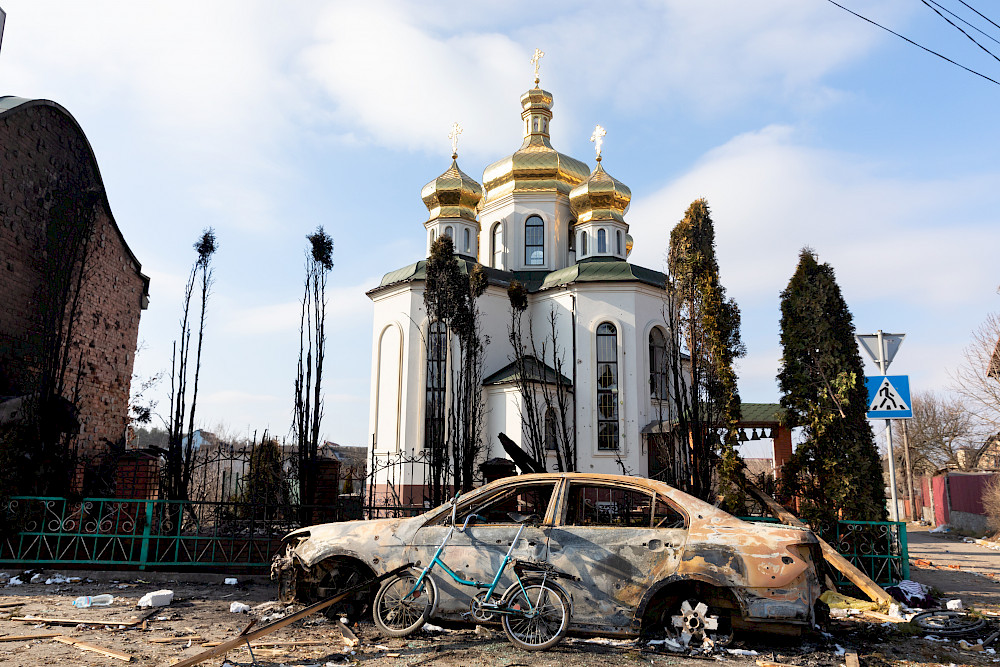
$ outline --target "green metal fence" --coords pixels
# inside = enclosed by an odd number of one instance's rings
[[[826,541],[839,553],[879,585],[887,586],[909,578],[909,565],[906,526],[906,522],[840,521],[832,526],[822,526],[815,532]],[[770,517],[742,517],[745,521],[779,523],[777,519]],[[835,569],[832,574],[839,576],[838,586],[853,586]]]
[[[336,506],[269,505],[256,503],[212,502],[91,498],[78,500],[56,497],[16,496],[7,500],[0,508],[1,524],[15,529],[0,537],[0,564],[37,565],[94,565],[125,568],[177,570],[219,570],[250,573],[266,572],[284,534],[302,525],[342,520],[361,516],[360,498],[343,496]],[[819,534],[851,562],[882,586],[910,577],[904,522],[841,521],[832,527],[821,528]],[[386,508],[373,508],[373,515],[385,513]],[[769,521],[760,517],[745,517],[752,521]]]
[[[276,505],[238,503],[92,498],[73,500],[60,497],[15,496],[2,506],[3,525],[15,527],[0,539],[0,563],[43,565],[96,565],[127,568],[181,570],[185,569],[266,572],[283,535],[299,525],[344,520],[345,505],[328,506]]]

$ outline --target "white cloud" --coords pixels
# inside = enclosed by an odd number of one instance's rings
[[[452,123],[458,119],[465,129],[459,149],[465,153],[488,147],[492,150],[515,143],[517,128],[509,120],[518,118],[518,97],[528,80],[525,50],[508,37],[494,32],[439,36],[422,29],[406,10],[421,9],[416,5],[381,2],[357,3],[339,3],[324,14],[317,27],[318,43],[302,52],[302,64],[307,76],[319,83],[337,105],[336,119],[344,126],[357,127],[383,145],[432,150],[444,154],[449,150],[447,135]],[[490,129],[511,127],[510,136],[495,136]],[[446,6],[434,9],[447,14]]]
[[[439,3],[431,13],[419,5],[384,0],[365,3],[340,2],[324,13],[317,26],[317,43],[302,52],[301,64],[307,78],[318,83],[338,106],[335,116],[340,126],[355,127],[379,144],[446,153],[448,128],[456,118],[467,128],[462,140],[463,154],[494,156],[508,152],[519,136],[519,95],[531,85],[529,57],[536,45],[548,52],[542,66],[542,84],[556,94],[555,140],[580,131],[575,116],[584,105],[608,105],[638,111],[656,102],[724,114],[740,102],[778,98],[809,108],[830,103],[842,95],[821,82],[824,76],[865,56],[884,37],[874,30],[858,30],[857,20],[829,6],[792,0],[721,0],[709,3],[674,0],[653,4],[623,3],[610,12],[605,4],[571,5],[554,12],[539,12],[537,4],[525,2],[505,4],[500,18],[483,11],[476,20],[462,3]],[[868,11],[900,17],[907,11],[899,0],[869,2]],[[537,20],[507,35],[496,31],[496,24],[515,14],[519,20]]]
[[[821,260],[833,264],[843,290],[863,301],[901,300],[909,303],[948,305],[978,297],[971,287],[993,282],[990,254],[1000,245],[1000,228],[995,211],[1000,210],[1000,195],[994,187],[1000,174],[980,174],[942,179],[902,179],[892,174],[893,168],[874,162],[871,158],[812,148],[797,141],[795,133],[790,127],[774,126],[737,137],[709,153],[686,174],[654,194],[637,199],[628,217],[636,244],[632,260],[660,268],[669,231],[694,199],[705,196],[713,212],[723,282],[739,300],[771,298],[783,289],[794,270],[799,249],[807,245],[815,249]]]

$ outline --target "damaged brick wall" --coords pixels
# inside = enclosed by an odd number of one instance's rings
[[[96,191],[99,203],[87,254],[85,274],[79,296],[79,316],[69,343],[70,357],[63,395],[71,400],[75,397],[81,428],[75,444],[83,457],[104,452],[107,443],[121,440],[126,426],[129,393],[140,314],[148,295],[148,281],[123,238],[111,214],[92,149],[78,124],[65,110],[52,102],[0,99],[0,271],[0,397],[32,392],[44,339],[43,310],[44,288],[53,268],[44,261],[60,238],[47,232],[55,193],[69,193],[71,199]]]

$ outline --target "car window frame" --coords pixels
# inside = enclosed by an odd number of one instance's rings
[[[510,489],[523,486],[536,486],[551,485],[553,488],[548,500],[545,515],[540,517],[542,526],[551,526],[554,512],[559,503],[564,479],[549,479],[525,480],[498,485],[488,490],[478,489],[466,496],[459,498],[457,516],[462,516],[464,510],[476,503],[484,504],[491,501]],[[442,511],[429,516],[423,526],[447,526],[451,515],[451,502],[439,507]],[[469,525],[488,526],[504,526],[517,524],[511,523],[477,523]]]
[[[689,530],[691,523],[690,513],[672,499],[668,495],[653,487],[610,480],[592,479],[563,479],[559,502],[556,511],[559,520],[553,524],[562,528],[577,528],[584,527],[598,529],[634,529],[657,530]],[[644,493],[651,497],[650,526],[628,526],[596,525],[582,526],[578,524],[570,524],[565,521],[569,506],[568,497],[573,484],[588,486],[609,487]],[[680,514],[684,521],[684,525],[680,528],[659,528],[651,523],[655,515],[656,500],[661,499],[671,508]]]

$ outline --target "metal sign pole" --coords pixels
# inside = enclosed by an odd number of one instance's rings
[[[898,505],[894,456],[892,438],[891,419],[886,419],[886,432],[887,450],[889,469],[891,504],[890,513],[890,520],[894,521],[898,521]],[[882,330],[877,330],[878,342],[878,361],[881,376],[885,376],[888,364],[885,358],[885,352],[883,342],[883,334]]]

